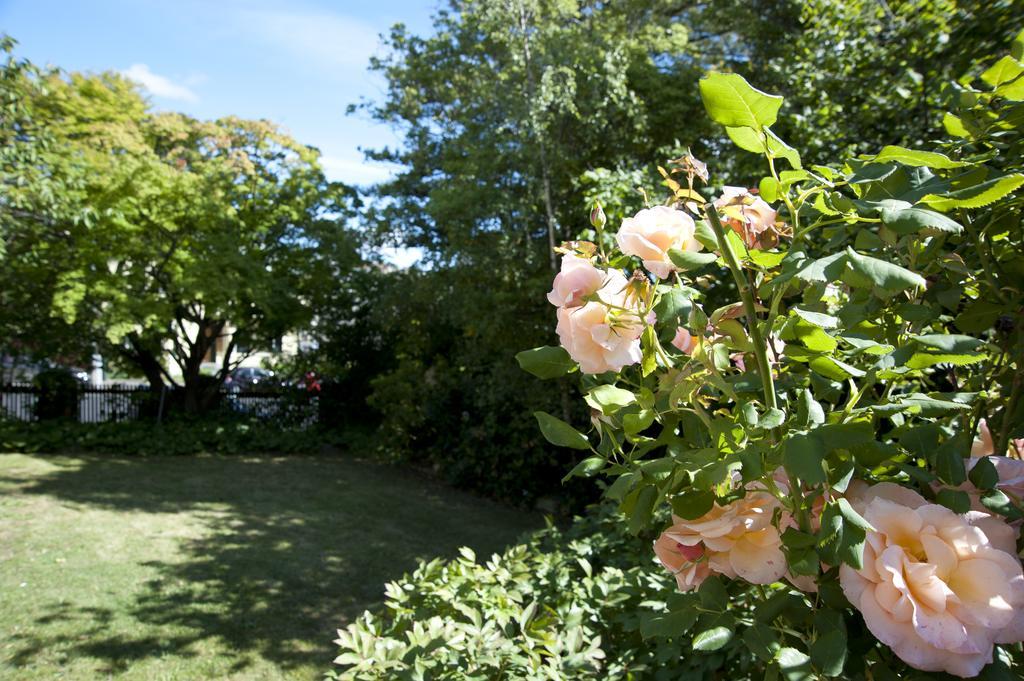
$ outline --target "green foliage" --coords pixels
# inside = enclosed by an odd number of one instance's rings
[[[726,604],[725,586],[707,605],[667,592],[671,578],[650,560],[649,543],[622,533],[622,519],[606,507],[593,507],[566,530],[553,526],[526,536],[522,542],[484,561],[465,548],[460,559],[421,563],[414,573],[387,585],[385,608],[380,614],[367,612],[339,633],[340,654],[336,661],[344,669],[328,676],[340,679],[391,679],[414,678],[451,679],[504,678],[529,679],[700,679],[717,667],[728,671],[730,679],[760,678],[751,672],[752,657],[738,640],[745,628],[730,629],[736,621],[709,619],[702,613]],[[717,651],[716,655],[694,654],[692,650]]]
[[[79,382],[69,371],[58,369],[43,370],[33,378],[33,385],[39,390],[34,409],[34,416],[41,421],[48,421],[56,419],[78,419]]]
[[[4,118],[0,135],[11,136],[32,152],[3,158],[3,241],[8,259],[0,272],[1,328],[17,354],[102,353],[113,360],[132,365],[156,387],[176,382],[163,365],[166,350],[179,368],[188,412],[204,411],[214,403],[218,386],[240,358],[311,322],[314,311],[309,302],[359,266],[358,245],[341,222],[352,214],[353,190],[326,181],[316,151],[291,139],[271,123],[228,117],[213,122],[199,121],[180,114],[152,112],[133,84],[117,75],[40,72],[8,59],[2,81],[15,84],[20,98],[15,118]],[[202,364],[216,344],[218,368],[212,381],[202,377]],[[59,187],[60,201],[50,200]]]
[[[325,444],[345,444],[346,436],[317,429],[295,429],[255,420],[235,418],[175,419],[159,425],[145,421],[137,421],[82,424],[71,421],[36,423],[7,420],[0,420],[0,452],[85,453],[154,456],[164,455],[177,456],[200,454],[300,454],[319,453]]]

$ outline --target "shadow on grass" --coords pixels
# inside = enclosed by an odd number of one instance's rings
[[[112,613],[62,604],[36,622],[82,620],[81,635],[71,653],[105,660],[112,672],[128,669],[136,660],[173,654],[189,657],[197,644],[211,639],[237,653],[240,669],[249,655],[259,656],[285,670],[310,665],[329,670],[336,629],[382,599],[384,583],[413,569],[418,558],[455,555],[459,546],[468,545],[483,556],[500,549],[523,531],[540,523],[537,518],[423,481],[407,472],[341,458],[295,458],[275,459],[195,458],[84,458],[49,475],[18,485],[18,493],[47,495],[70,503],[113,510],[199,514],[210,531],[199,538],[180,538],[179,556],[172,562],[145,562],[160,576],[147,583],[126,611],[139,625],[139,637],[127,640],[104,630]],[[26,664],[46,641],[22,640],[11,661]],[[167,637],[149,636],[166,626],[176,633]]]

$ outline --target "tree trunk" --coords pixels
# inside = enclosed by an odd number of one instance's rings
[[[155,392],[162,390],[165,385],[164,377],[165,371],[156,355],[143,345],[136,336],[130,336],[128,340],[131,348],[123,350],[123,355],[137,367],[143,373],[150,385],[151,389]]]
[[[551,172],[546,145],[544,131],[536,125],[532,125],[532,132],[538,147],[540,159],[542,194],[547,232],[548,258],[550,270],[557,274],[559,266],[555,249],[558,244],[557,234],[558,230],[551,192]],[[526,73],[528,102],[535,101],[535,85],[532,68],[532,56],[528,28],[529,20],[524,5],[520,2],[518,6],[519,11],[520,29],[522,36],[524,66]],[[558,383],[560,395],[560,404],[563,420],[571,422],[571,402],[568,382],[562,378]]]

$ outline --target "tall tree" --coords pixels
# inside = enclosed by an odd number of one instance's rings
[[[51,213],[43,220],[16,220],[5,238],[11,263],[2,276],[15,291],[22,281],[45,281],[50,294],[49,316],[86,330],[90,341],[136,366],[154,386],[176,385],[188,412],[209,408],[222,381],[243,355],[238,347],[265,348],[285,333],[311,322],[311,291],[345,275],[358,261],[357,245],[343,224],[352,212],[353,192],[324,178],[316,150],[298,143],[267,122],[227,118],[207,123],[178,114],[152,112],[132,84],[115,75],[50,74],[34,81],[33,119],[55,142],[40,160],[50,175],[82,178],[75,199],[83,208],[82,219],[69,221]],[[214,376],[203,376],[203,364],[221,338]],[[167,352],[180,371],[170,373],[164,359]]]
[[[376,383],[374,403],[388,406],[385,427],[402,445],[414,442],[419,452],[436,452],[450,474],[463,481],[485,478],[483,471],[499,471],[488,479],[489,492],[511,496],[558,488],[555,470],[560,466],[536,437],[527,402],[536,401],[537,387],[511,360],[516,350],[550,340],[552,329],[543,294],[553,275],[553,247],[585,228],[587,212],[578,181],[587,170],[638,157],[653,157],[649,110],[633,81],[663,72],[658,61],[683,49],[688,35],[673,23],[673,3],[663,1],[607,3],[554,0],[516,0],[508,3],[456,2],[436,17],[433,35],[417,38],[399,25],[388,37],[389,53],[372,64],[390,84],[383,101],[364,103],[364,111],[406,132],[402,148],[371,151],[371,157],[403,164],[408,170],[377,189],[368,220],[382,235],[425,250],[432,272],[405,278],[404,285],[417,287],[416,295],[395,300],[402,311],[385,320],[398,339],[399,365]],[[409,383],[430,385],[427,391],[408,391]],[[559,406],[565,393],[545,396]]]

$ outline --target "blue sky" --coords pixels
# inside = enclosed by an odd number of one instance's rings
[[[40,64],[51,64],[69,70],[124,72],[144,85],[155,108],[180,111],[205,119],[231,114],[249,118],[267,118],[283,125],[297,140],[321,149],[325,169],[330,178],[356,184],[370,183],[388,177],[388,167],[366,163],[359,149],[396,143],[394,132],[359,115],[345,116],[345,106],[364,97],[378,97],[383,91],[383,81],[365,70],[370,56],[381,49],[378,36],[400,21],[417,33],[426,33],[439,0],[307,0],[270,2],[263,0],[0,0],[0,30],[19,40],[18,54]]]

